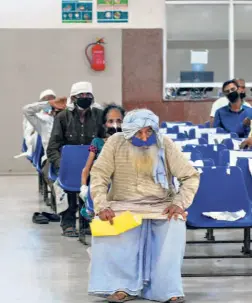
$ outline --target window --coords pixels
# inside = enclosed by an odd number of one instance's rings
[[[200,0],[192,1],[166,0],[166,31],[164,35],[164,48],[165,52],[164,59],[164,77],[166,80],[164,92],[164,98],[170,100],[216,98],[220,97],[222,83],[228,79],[239,77],[245,78],[248,86],[252,87],[252,75],[250,75],[250,55],[252,52],[252,37],[250,33],[252,22],[250,18],[252,11],[252,1],[229,0],[223,1]],[[192,58],[192,51],[198,54],[205,54],[205,64],[191,64],[201,60],[199,56]]]
[[[235,5],[234,8],[234,62],[235,76],[244,78],[248,82],[252,82],[252,33],[251,35],[252,21],[251,17],[252,11],[252,3],[249,5]]]

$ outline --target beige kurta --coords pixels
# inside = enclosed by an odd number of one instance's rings
[[[165,153],[167,165],[168,179],[170,186],[169,190],[163,189],[160,185],[155,183],[153,177],[144,175],[138,174],[132,164],[129,146],[130,142],[124,138],[122,133],[117,133],[108,139],[92,169],[91,174],[91,195],[93,199],[96,213],[105,208],[109,207],[117,213],[128,210],[134,213],[142,214],[146,218],[164,219],[162,213],[167,206],[171,203],[175,204],[185,209],[189,207],[192,202],[199,185],[199,174],[184,156],[183,154],[169,138],[164,138]],[[176,194],[172,185],[172,176],[177,177],[181,184],[180,191]],[[111,187],[109,193],[106,192],[111,181]]]

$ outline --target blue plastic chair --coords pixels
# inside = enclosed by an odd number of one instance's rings
[[[206,128],[210,128],[210,121],[208,121],[204,123],[204,127]]]
[[[217,167],[219,164],[219,160],[221,151],[226,149],[226,146],[222,144],[218,144],[216,145],[186,145],[183,150],[186,151],[195,150],[195,149],[202,154],[203,159],[212,159]]]
[[[191,129],[189,132],[189,138],[191,139],[195,139],[199,137],[197,135],[196,137],[196,133],[195,129]],[[201,132],[202,132],[200,137],[202,137],[203,133],[204,135],[204,129],[206,134],[210,132],[208,131],[211,131],[211,128],[200,128]],[[220,128],[216,128],[216,133],[226,133],[226,131],[224,129]]]
[[[25,139],[23,139],[22,146],[22,152],[26,152],[27,151],[27,147],[26,144]]]
[[[57,179],[57,174],[56,174],[54,166],[51,164],[49,166],[48,177],[51,181],[55,182]]]
[[[209,143],[207,144],[219,144],[216,142],[209,142],[209,134],[202,134],[202,138],[207,139],[205,140]],[[229,136],[229,138],[238,139],[238,135],[235,133],[225,133],[225,136]],[[220,143],[223,144],[223,141],[227,139],[221,139],[223,140],[218,139],[220,140],[219,143],[220,145]],[[222,135],[219,133],[217,133],[218,136],[218,134]]]
[[[183,124],[186,125],[190,126],[188,125],[193,125],[193,123],[189,121],[172,122],[170,122],[164,121],[162,122],[160,127],[163,128],[167,127],[168,126],[169,128],[169,123],[179,125]]]
[[[193,166],[197,168],[209,166],[211,167],[215,166],[214,161],[211,159],[204,159],[200,160],[204,163],[201,163],[204,165],[198,165],[194,163]]]
[[[248,195],[245,184],[242,172],[240,168],[236,167],[224,168],[226,167],[203,167],[202,170],[200,185],[197,193],[192,204],[188,209],[187,225],[192,228],[239,228],[252,227],[251,202]],[[246,216],[239,220],[231,222],[231,221],[216,220],[202,215],[203,212],[220,212],[224,211],[235,212],[242,209],[246,212]]]
[[[166,134],[170,139],[175,140],[183,140],[187,139],[186,135],[182,133],[168,133]]]
[[[248,195],[251,201],[252,201],[252,176],[249,169],[249,162],[248,158],[238,158],[237,161],[237,165],[242,171],[244,177],[245,183],[248,193]]]
[[[222,166],[236,166],[237,160],[239,158],[252,158],[252,151],[242,150],[237,151],[225,149],[220,152],[219,159],[219,165]]]
[[[83,168],[84,168],[89,155],[89,146],[85,145],[67,145],[62,148],[60,166],[58,180],[60,187],[66,191],[73,192],[79,192],[81,184],[81,175]]]
[[[178,126],[175,126],[171,128],[168,127],[167,129],[167,133],[174,134],[175,134],[179,133],[179,129]]]
[[[227,149],[232,150],[234,149],[234,146],[233,139],[231,138],[227,139],[224,139],[222,143],[222,144],[226,145]],[[235,140],[242,142],[242,139],[238,138],[235,138]]]
[[[38,136],[37,138],[36,145],[34,153],[32,160],[33,165],[36,169],[39,161],[40,163],[41,161],[41,159],[44,154],[43,146],[42,143],[41,136]]]
[[[195,150],[191,150],[193,151],[188,151],[185,153],[190,153],[190,155],[189,159],[193,161],[201,160],[203,159],[202,155],[199,151]]]

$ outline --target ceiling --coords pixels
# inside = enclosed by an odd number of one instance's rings
[[[228,40],[228,30],[229,26],[228,17],[229,5],[166,5],[167,38],[167,40],[179,41],[194,40]],[[252,40],[252,4],[250,5],[236,5],[234,13],[235,27],[235,39],[240,40]]]

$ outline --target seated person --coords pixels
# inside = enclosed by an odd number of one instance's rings
[[[184,297],[181,274],[181,269],[186,241],[185,210],[191,205],[199,185],[199,173],[192,166],[171,140],[165,136],[159,134],[159,119],[152,111],[145,109],[130,111],[125,117],[122,126],[122,133],[117,133],[108,139],[91,171],[91,180],[90,187],[96,213],[102,221],[108,221],[112,224],[115,216],[127,210],[135,214],[141,214],[144,218],[142,225],[117,236],[101,237],[92,237],[92,253],[91,270],[89,284],[89,295],[106,296],[108,302],[123,302],[134,299],[138,296],[152,301],[169,302],[184,302]],[[176,194],[172,185],[172,176],[177,177],[181,184],[179,192]],[[111,187],[108,193],[108,187],[111,182]]]
[[[232,132],[236,133],[240,137],[247,137],[250,131],[250,120],[252,117],[252,109],[244,104],[242,99],[239,86],[235,80],[231,80],[224,83],[222,88],[223,92],[228,99],[229,100],[229,104],[217,110],[214,120],[214,127],[218,127],[223,128],[226,132],[230,133]]]
[[[229,103],[229,101],[227,97],[225,96],[216,100],[213,104],[211,109],[210,118],[210,126],[213,127],[214,119],[216,111],[221,108],[228,105]],[[246,95],[246,83],[244,79],[238,78],[239,79],[235,79],[239,87],[241,94],[240,92],[240,97],[242,100],[244,105],[251,107],[251,105],[247,102],[245,101]]]
[[[102,110],[95,108],[96,107],[90,108],[94,102],[94,97],[92,91],[92,84],[88,82],[79,82],[74,84],[71,89],[70,97],[73,104],[73,108],[64,110],[55,117],[52,131],[47,150],[47,155],[49,160],[53,165],[57,172],[60,166],[61,148],[65,145],[89,145],[96,136],[102,124]],[[63,231],[63,235],[67,237],[78,237],[79,235],[76,229],[77,193],[68,192],[68,207],[65,211],[61,212],[61,226]]]
[[[23,113],[28,122],[31,124],[34,129],[41,137],[42,143],[44,150],[44,155],[42,158],[41,162],[43,174],[43,178],[50,188],[53,193],[53,187],[51,182],[48,178],[49,166],[49,162],[47,158],[46,152],[51,134],[54,118],[61,110],[65,109],[67,100],[64,96],[63,98],[57,98],[52,100],[36,102],[25,106],[23,109]]]
[[[27,149],[27,151],[20,155],[18,156],[26,156],[31,157],[35,149],[37,138],[37,134],[34,128],[34,127],[29,121],[25,115],[24,114],[23,121],[23,136]],[[56,98],[56,94],[50,89],[46,89],[48,90],[43,91],[40,93],[39,102],[53,100]]]
[[[105,107],[103,113],[103,125],[100,130],[97,137],[92,140],[89,150],[89,156],[87,160],[86,165],[82,172],[82,183],[80,195],[83,201],[87,198],[88,191],[88,187],[90,171],[92,167],[94,162],[98,157],[108,137],[112,135],[117,132],[121,132],[121,126],[124,116],[125,112],[123,108],[117,105],[112,104]]]

